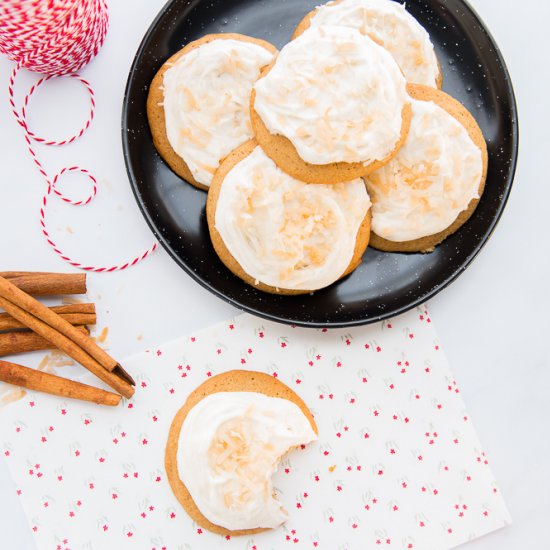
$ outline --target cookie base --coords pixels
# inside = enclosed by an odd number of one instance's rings
[[[303,19],[299,22],[292,35],[291,40],[295,39],[311,26],[311,21],[315,14],[317,9],[312,10],[312,11],[305,15]],[[436,55],[436,57],[438,68],[438,74],[436,80],[436,86],[438,90],[442,88],[443,77],[439,60]],[[325,5],[332,5],[340,3],[341,0],[334,0],[331,2],[329,2]],[[371,39],[378,43],[379,45],[384,46],[375,37],[369,35]]]
[[[149,125],[155,147],[162,158],[176,174],[194,186],[202,190],[208,190],[208,186],[195,180],[186,162],[175,152],[170,143],[166,131],[165,114],[163,105],[164,101],[163,81],[165,72],[175,64],[182,56],[207,43],[219,39],[228,39],[239,40],[252,43],[263,47],[269,51],[274,53],[278,50],[271,44],[263,40],[235,33],[226,33],[224,34],[210,34],[188,44],[182,49],[168,59],[161,67],[152,80],[149,90],[146,107]]]
[[[273,294],[294,295],[311,293],[315,290],[297,290],[274,287],[257,281],[244,270],[227,248],[221,236],[215,226],[215,219],[216,207],[223,181],[230,170],[252,152],[258,144],[255,140],[250,140],[236,149],[225,158],[214,176],[208,195],[206,209],[208,225],[212,242],[215,250],[221,260],[232,273],[256,289]],[[349,265],[338,280],[344,277],[357,268],[369,243],[371,231],[371,207],[367,213],[360,226],[357,234],[353,256]]]
[[[410,104],[406,104],[402,110],[402,119],[401,134],[393,150],[383,159],[375,161],[367,165],[361,162],[338,162],[326,164],[311,164],[302,159],[291,141],[284,136],[270,132],[261,118],[254,108],[256,93],[253,87],[251,97],[250,112],[252,127],[257,141],[264,151],[275,163],[282,170],[296,179],[309,183],[330,184],[341,183],[365,176],[387,164],[397,153],[405,141],[409,130],[412,113]],[[273,67],[274,61],[261,71],[260,79]]]
[[[201,513],[181,479],[178,472],[177,459],[180,431],[187,414],[200,400],[211,394],[221,392],[234,392],[241,391],[261,393],[269,397],[275,397],[287,399],[297,405],[308,420],[314,432],[319,433],[312,414],[301,398],[287,386],[272,376],[260,372],[240,370],[233,370],[208,379],[199,386],[190,394],[182,408],[177,412],[170,427],[165,454],[165,467],[169,483],[176,497],[193,521],[202,527],[217,534],[235,536],[255,534],[270,529],[266,528],[258,528],[232,531],[211,522]]]
[[[454,222],[445,229],[435,234],[408,241],[391,241],[377,235],[374,231],[371,233],[370,246],[382,251],[393,252],[432,252],[436,246],[460,228],[471,216],[475,210],[483,193],[487,174],[488,160],[487,146],[481,130],[473,116],[461,103],[442,91],[423,85],[409,83],[406,88],[410,96],[414,99],[422,101],[432,101],[445,110],[463,126],[474,143],[481,150],[483,170],[478,190],[479,197],[471,200],[466,209],[459,213]]]

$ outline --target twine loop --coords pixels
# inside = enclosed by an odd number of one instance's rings
[[[61,146],[70,144],[82,137],[91,125],[95,111],[95,94],[89,82],[76,72],[86,65],[98,52],[104,41],[108,27],[108,9],[105,0],[0,0],[0,52],[16,63],[9,80],[8,92],[12,113],[23,131],[28,150],[34,163],[46,181],[46,190],[42,198],[40,212],[40,226],[47,241],[56,253],[72,266],[88,271],[109,272],[125,269],[144,259],[157,249],[158,242],[138,256],[121,264],[109,266],[92,266],[73,259],[64,253],[52,239],[46,223],[46,209],[49,197],[52,193],[70,205],[81,206],[89,204],[98,193],[97,180],[87,169],[76,166],[63,167],[52,179],[47,172],[38,157],[33,145],[37,143],[47,146]],[[89,95],[90,107],[85,123],[73,135],[61,140],[52,140],[38,135],[31,130],[27,122],[27,114],[30,98],[40,87],[51,79],[64,76],[78,80],[86,89]],[[75,200],[61,192],[57,186],[63,175],[74,172],[82,174],[93,184],[90,193],[85,199]],[[17,74],[23,68],[45,75],[28,90],[19,110],[16,105],[14,87]]]

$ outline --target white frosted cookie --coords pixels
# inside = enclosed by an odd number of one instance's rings
[[[196,186],[204,189],[208,187],[221,159],[238,146],[252,137],[249,106],[251,88],[262,68],[271,62],[276,51],[272,45],[264,41],[237,34],[208,35],[189,44],[164,64],[152,82],[147,105],[149,121],[156,149],[176,173]]]
[[[281,458],[295,447],[309,443],[317,438],[317,428],[312,414],[300,397],[287,386],[274,377],[262,372],[233,370],[210,377],[193,391],[172,421],[166,446],[165,463],[168,479],[176,497],[193,520],[200,526],[222,535],[249,535],[280,526],[287,519],[288,514],[274,493],[271,477],[275,472]]]
[[[364,181],[359,178],[349,182],[330,185],[306,184],[293,178],[278,168],[252,139],[226,158],[214,178],[207,200],[207,219],[214,248],[222,260],[231,271],[246,282],[261,290],[276,293],[303,293],[326,287],[357,267],[367,246],[370,232],[370,202]]]
[[[308,182],[331,183],[346,181],[368,173],[387,162],[396,152],[406,136],[410,115],[409,97],[406,92],[406,82],[397,64],[391,55],[367,36],[350,27],[320,26],[309,29],[282,49],[272,65],[254,85],[251,102],[252,122],[256,139],[269,156],[284,170],[293,176]]]
[[[353,27],[368,35],[389,51],[398,63],[408,82],[441,88],[442,78],[439,64],[429,35],[422,25],[405,9],[404,5],[392,0],[337,0],[318,7],[307,15],[300,23],[296,29],[294,37],[298,36],[308,28],[323,25],[333,25]]]
[[[183,481],[203,515],[211,522],[232,531],[255,528],[273,528],[282,524],[287,518],[287,514],[281,507],[281,503],[273,497],[273,489],[271,481],[278,460],[292,447],[311,442],[316,436],[308,420],[297,405],[287,399],[271,397],[255,392],[217,392],[206,397],[190,410],[182,426],[180,434],[179,448],[183,450],[178,457],[178,470]]]
[[[472,116],[460,103],[441,91],[418,85],[408,85],[412,99],[412,117],[410,131],[405,143],[396,156],[387,165],[365,178],[373,202],[371,246],[388,251],[429,251],[461,226],[472,214],[483,191],[487,169],[487,149],[482,133]]]

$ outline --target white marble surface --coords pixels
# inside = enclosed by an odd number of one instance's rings
[[[445,349],[514,520],[514,525],[467,545],[472,550],[515,550],[520,547],[536,550],[550,547],[546,520],[550,509],[550,440],[548,436],[550,372],[548,342],[550,301],[546,287],[550,278],[550,251],[546,240],[550,188],[548,170],[550,103],[547,97],[550,75],[548,61],[547,22],[550,18],[549,0],[500,1],[496,0],[471,0],[500,46],[513,78],[520,112],[521,150],[516,180],[506,211],[487,247],[459,280],[431,301],[431,311]],[[60,150],[38,150],[51,170],[75,161],[91,168],[99,179],[101,191],[96,203],[83,211],[53,202],[49,215],[53,233],[74,256],[79,250],[88,261],[118,260],[122,248],[132,256],[153,241],[130,192],[123,164],[119,133],[120,109],[127,73],[140,39],[164,0],[111,1],[111,27],[109,37],[97,60],[83,72],[97,89],[98,117],[84,141]],[[115,357],[123,357],[147,346],[208,325],[234,313],[233,309],[198,286],[160,250],[150,259],[127,272],[90,276],[91,298],[98,302],[100,326],[109,326],[109,346]],[[27,156],[22,136],[8,108],[6,85],[11,64],[2,57],[0,67],[0,143],[2,175],[0,186],[0,269],[63,270],[68,267],[51,252],[40,234],[37,217],[43,182]],[[74,83],[54,83],[32,104],[30,120],[36,129],[59,128],[59,135],[75,126],[87,100]],[[21,550],[34,549],[32,538],[4,462],[0,459],[0,548]],[[37,359],[31,355],[23,360],[31,366]],[[66,179],[66,188],[78,181]],[[126,12],[131,4],[131,23]]]

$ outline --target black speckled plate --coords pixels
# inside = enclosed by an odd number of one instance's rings
[[[349,326],[369,323],[401,313],[430,298],[458,277],[475,257],[490,236],[504,208],[513,181],[518,147],[518,124],[513,89],[504,61],[494,41],[473,9],[464,0],[407,0],[407,8],[429,32],[440,60],[444,79],[444,90],[462,102],[474,115],[488,143],[489,157],[488,176],[484,194],[474,215],[464,226],[430,254],[384,253],[368,248],[360,267],[349,276],[328,288],[305,296],[276,296],[259,292],[231,274],[217,257],[210,242],[205,213],[206,194],[190,186],[173,173],[155,151],[146,119],[146,99],[149,84],[162,63],[185,44],[208,33],[237,32],[268,40],[280,48],[288,41],[297,24],[320,0],[170,0],[160,13],[143,39],[130,72],[124,102],[122,120],[122,139],[128,174],[137,201],[150,227],[174,260],[200,284],[237,307],[268,319],[305,326]]]

